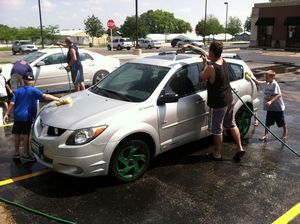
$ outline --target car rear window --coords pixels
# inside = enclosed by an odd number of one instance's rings
[[[235,81],[243,78],[244,70],[243,66],[239,64],[229,63],[227,63],[229,68],[230,74],[231,72],[230,77],[230,81]]]

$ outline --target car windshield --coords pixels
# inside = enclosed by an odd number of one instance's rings
[[[169,68],[160,66],[144,64],[132,63],[126,63],[114,71],[110,74],[104,79],[97,84],[91,87],[90,91],[97,94],[111,98],[127,101],[134,102],[141,102],[145,100],[150,96],[167,73],[171,69]]]
[[[29,64],[41,57],[42,55],[46,54],[46,53],[38,51],[31,53],[23,57],[23,59],[27,61]]]
[[[22,45],[29,44],[33,44],[33,42],[31,41],[20,41],[21,46]]]

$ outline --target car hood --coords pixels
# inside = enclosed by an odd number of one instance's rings
[[[40,118],[44,124],[55,127],[66,129],[73,130],[100,125],[105,125],[108,120],[127,110],[128,110],[136,105],[136,103],[129,102],[117,100],[97,95],[93,93],[88,90],[72,94],[65,97],[70,97],[73,103],[59,106],[56,106],[55,102],[52,102],[42,108],[42,110],[40,113]]]

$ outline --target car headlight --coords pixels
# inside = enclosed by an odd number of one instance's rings
[[[91,141],[103,132],[107,127],[108,126],[101,126],[99,127],[95,127],[87,128],[76,130],[69,136],[66,142],[66,145],[82,145],[87,143]]]

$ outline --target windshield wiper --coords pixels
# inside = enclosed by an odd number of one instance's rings
[[[105,89],[97,87],[98,88],[92,88],[92,92],[94,92],[94,93],[102,95],[106,97],[110,97],[115,99],[119,99],[127,101],[132,102],[132,99],[126,96],[112,90]]]

